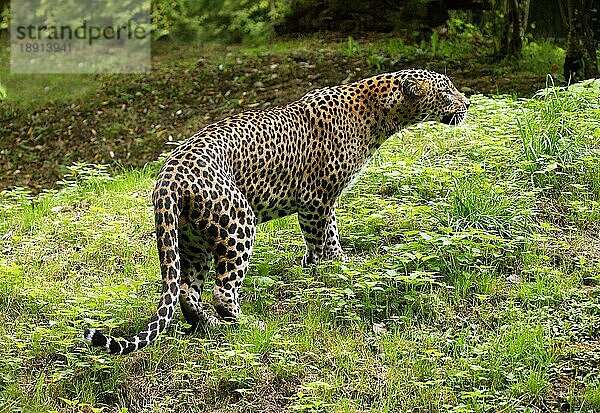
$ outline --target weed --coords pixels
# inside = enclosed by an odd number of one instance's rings
[[[529,231],[533,224],[531,207],[527,205],[528,200],[515,193],[506,193],[506,189],[498,186],[493,186],[483,180],[480,175],[476,175],[454,180],[454,190],[450,194],[450,201],[447,211],[446,218],[442,221],[445,225],[453,228],[458,231],[465,230],[472,228],[490,232],[505,237],[519,236]]]
[[[386,67],[389,63],[389,59],[385,57],[378,54],[371,54],[367,56],[366,61],[367,65],[374,68],[379,71],[380,71]]]
[[[562,78],[561,69],[565,53],[563,49],[548,41],[543,41],[539,42],[529,41],[523,47],[521,57],[517,62],[518,65],[527,71],[539,73],[550,73],[555,74]]]
[[[347,40],[345,44],[340,45],[339,50],[345,55],[349,57],[359,56],[362,52],[362,48],[360,44],[351,36],[348,36]]]
[[[589,411],[600,409],[600,384],[594,383],[586,388],[584,395],[584,402],[583,404],[585,408],[589,409]]]

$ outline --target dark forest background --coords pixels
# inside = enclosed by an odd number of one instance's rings
[[[394,33],[417,42],[428,37],[447,21],[452,14],[475,26],[486,36],[493,40],[495,56],[500,59],[518,57],[521,52],[523,43],[529,39],[552,39],[565,45],[566,53],[564,73],[566,78],[582,79],[598,76],[598,65],[596,55],[598,35],[600,31],[599,14],[600,0],[308,0],[153,0],[153,22],[155,39],[216,40],[235,43],[263,41],[274,36],[322,32],[353,33],[376,32]],[[0,0],[0,8],[3,12],[2,28],[8,28],[10,0]]]

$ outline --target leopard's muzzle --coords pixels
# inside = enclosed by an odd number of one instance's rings
[[[464,111],[460,111],[453,114],[444,115],[441,119],[441,122],[448,125],[459,125],[465,120],[467,111],[466,112],[466,108]]]
[[[445,114],[441,117],[441,122],[448,125],[459,125],[465,120],[468,108],[469,108],[470,104],[469,100],[461,94],[461,100],[460,104],[456,105],[456,109],[452,112]]]

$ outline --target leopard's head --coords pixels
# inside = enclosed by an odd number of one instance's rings
[[[463,122],[470,104],[469,100],[461,93],[457,89],[446,75],[441,74],[431,71],[419,69],[409,70],[402,84],[402,92],[407,102],[413,104],[416,109],[415,115],[424,119],[438,120],[446,124],[453,125],[457,125]]]
[[[392,73],[380,75],[381,81],[390,85],[383,94],[384,106],[387,110],[386,116],[390,122],[400,126],[425,120],[437,120],[450,125],[457,125],[464,121],[470,102],[463,94],[459,92],[447,76],[432,71],[421,69],[408,69]]]

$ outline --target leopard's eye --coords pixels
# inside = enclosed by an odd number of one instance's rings
[[[443,93],[444,102],[447,104],[452,104],[453,102],[453,96],[451,92],[450,91]]]

